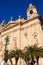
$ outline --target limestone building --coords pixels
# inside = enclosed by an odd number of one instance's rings
[[[5,19],[0,25],[0,63],[2,61],[5,48],[5,43],[6,43],[5,39],[8,35],[9,39],[9,41],[7,46],[7,50],[10,51],[13,49],[17,49],[16,48],[20,49],[24,49],[24,47],[28,45],[32,45],[37,44],[39,46],[43,46],[43,32],[41,24],[41,20],[40,15],[39,15],[37,10],[36,7],[31,4],[30,4],[28,9],[27,10],[27,17],[26,21],[25,19],[20,17],[16,20],[15,21],[11,19],[8,23],[8,24],[5,23]]]

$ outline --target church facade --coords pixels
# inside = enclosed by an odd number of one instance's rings
[[[25,47],[25,46],[37,44],[39,46],[43,46],[43,30],[42,29],[40,16],[37,11],[36,7],[31,4],[30,4],[28,9],[27,10],[27,20],[25,20],[25,19],[20,17],[15,21],[11,19],[8,23],[9,24],[5,24],[4,20],[0,25],[0,63],[3,59],[4,52],[5,48],[5,45],[6,43],[5,39],[8,35],[9,41],[7,47],[8,52],[9,51],[13,50],[17,48],[20,49],[24,49]]]

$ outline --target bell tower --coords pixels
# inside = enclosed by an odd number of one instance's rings
[[[30,4],[28,9],[27,10],[27,20],[31,19],[40,15],[38,13],[36,7],[31,4]]]

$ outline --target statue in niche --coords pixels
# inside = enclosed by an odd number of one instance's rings
[[[38,38],[37,37],[38,33],[34,32],[33,34],[35,43],[36,44],[38,45]]]
[[[37,35],[34,35],[35,43],[38,44],[38,42]]]

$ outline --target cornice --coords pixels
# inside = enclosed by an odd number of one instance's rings
[[[14,25],[8,28],[4,27],[6,28],[2,28],[4,29],[0,32],[5,32],[5,31],[10,29],[19,25],[21,26],[26,24],[36,19],[39,19],[41,21],[41,17],[39,16],[36,17],[29,20],[24,21],[26,22],[21,22],[17,23]],[[39,23],[41,24],[41,22]],[[7,24],[7,26],[8,26],[8,25]]]

